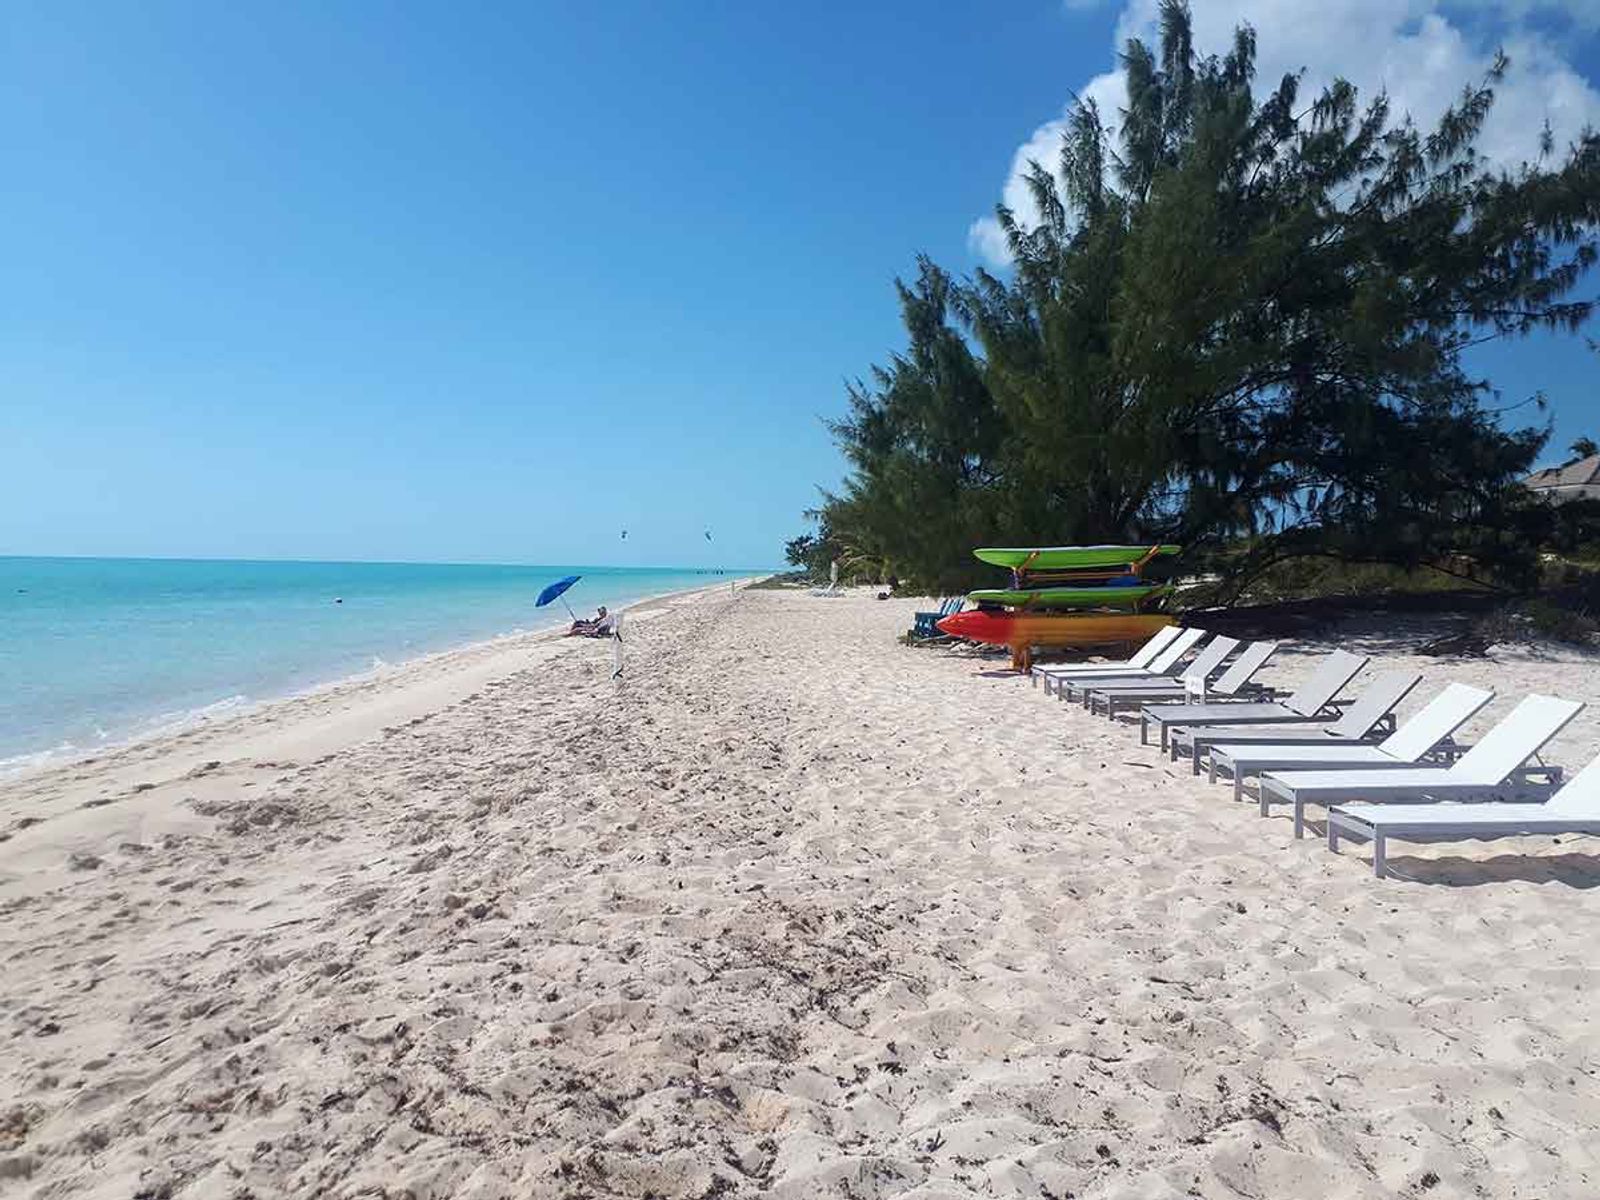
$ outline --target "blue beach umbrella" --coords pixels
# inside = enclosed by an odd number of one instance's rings
[[[536,607],[544,607],[563,595],[568,589],[580,580],[581,576],[573,575],[561,579],[549,585],[543,589],[536,600]],[[563,600],[563,604],[575,621],[577,619],[567,602]]]

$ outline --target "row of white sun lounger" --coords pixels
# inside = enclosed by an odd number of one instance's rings
[[[1403,670],[1377,674],[1353,700],[1340,697],[1370,660],[1342,650],[1329,653],[1297,689],[1282,696],[1251,681],[1278,648],[1275,642],[1250,643],[1174,625],[1161,631],[1125,662],[1033,667],[1033,682],[1108,718],[1136,709],[1144,742],[1153,728],[1173,762],[1187,756],[1194,772],[1231,778],[1235,799],[1244,799],[1246,779],[1255,778],[1261,815],[1276,801],[1293,806],[1295,837],[1303,837],[1307,806],[1325,808],[1329,849],[1336,850],[1341,839],[1372,841],[1374,873],[1385,876],[1387,839],[1434,842],[1567,833],[1600,834],[1600,757],[1565,782],[1560,768],[1539,764],[1537,754],[1585,707],[1579,702],[1530,694],[1472,746],[1458,745],[1452,736],[1495,698],[1491,691],[1452,683],[1405,721],[1396,723],[1395,710],[1421,682],[1421,675]]]

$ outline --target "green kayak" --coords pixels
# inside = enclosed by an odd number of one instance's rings
[[[984,589],[968,593],[968,599],[974,602],[1022,608],[1041,609],[1047,608],[1134,607],[1146,599],[1171,592],[1171,586],[1150,584],[1137,586],[1023,589]]]
[[[1154,557],[1179,553],[1181,547],[1174,545],[1144,546],[1102,545],[1035,548],[979,548],[973,551],[976,558],[991,565],[1016,569],[1021,568],[1036,571],[1105,568],[1124,566]]]

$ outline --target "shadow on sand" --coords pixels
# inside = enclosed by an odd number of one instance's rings
[[[1486,859],[1472,859],[1455,856],[1432,858],[1397,856],[1391,851],[1388,861],[1388,871],[1396,880],[1448,887],[1470,887],[1517,882],[1556,884],[1578,889],[1600,887],[1600,857],[1595,854],[1564,853],[1557,855],[1505,854]]]

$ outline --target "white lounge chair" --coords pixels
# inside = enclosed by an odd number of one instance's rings
[[[1035,665],[1029,673],[1035,686],[1043,679],[1048,693],[1050,681],[1057,677],[1068,677],[1119,672],[1125,669],[1143,672],[1164,649],[1184,632],[1183,626],[1169,625],[1160,629],[1125,660],[1098,663],[1048,664]]]
[[[1255,745],[1355,745],[1385,737],[1395,729],[1394,710],[1422,680],[1420,673],[1398,670],[1380,673],[1336,721],[1324,717],[1259,725],[1206,725],[1176,726],[1171,729],[1168,746],[1170,760],[1175,761],[1185,752],[1189,755],[1193,774],[1200,774],[1202,760],[1214,744]]]
[[[1148,686],[1174,683],[1171,674],[1165,672],[1099,677],[1090,676],[1057,679],[1057,693],[1070,700],[1076,698],[1087,708],[1089,692],[1103,687]],[[1175,675],[1179,687],[1186,680],[1204,680],[1221,671],[1224,661],[1241,645],[1236,638],[1216,637],[1203,646],[1199,647],[1193,659]],[[1165,660],[1177,646],[1176,641],[1157,661]]]
[[[1233,778],[1235,800],[1242,800],[1244,779],[1270,771],[1329,769],[1365,770],[1413,767],[1440,749],[1442,743],[1492,700],[1495,693],[1454,682],[1378,744],[1274,744],[1219,742],[1211,744],[1209,778],[1214,783],[1222,770]],[[1263,816],[1268,810],[1264,794],[1261,801]]]
[[[1150,724],[1155,724],[1160,732],[1160,748],[1167,749],[1170,731],[1176,726],[1211,723],[1252,724],[1305,721],[1322,715],[1329,720],[1334,714],[1331,704],[1350,682],[1365,666],[1370,659],[1337,649],[1327,655],[1300,687],[1280,701],[1269,702],[1213,704],[1179,703],[1148,704],[1140,712],[1141,744],[1147,744]]]
[[[839,597],[844,595],[844,590],[839,583],[838,579],[839,573],[839,564],[837,558],[830,563],[830,577],[828,585],[824,588],[812,589],[810,594],[815,597]]]
[[[1559,782],[1560,768],[1522,765],[1562,730],[1584,707],[1583,703],[1532,694],[1449,767],[1416,767],[1361,771],[1295,771],[1263,774],[1260,785],[1264,806],[1271,795],[1294,804],[1295,837],[1303,837],[1305,806],[1312,803],[1326,807],[1362,799],[1378,803],[1426,803],[1444,800],[1539,799],[1549,795],[1550,785]],[[1530,778],[1542,774],[1548,782],[1536,785]]]
[[[1204,629],[1182,627],[1145,667],[1123,666],[1115,664],[1059,666],[1051,668],[1042,677],[1047,695],[1053,682],[1059,698],[1066,698],[1075,683],[1096,680],[1125,679],[1158,679],[1167,677],[1178,670],[1182,661],[1208,635]]]
[[[1272,697],[1272,691],[1251,683],[1251,679],[1277,649],[1277,642],[1258,641],[1248,644],[1229,667],[1213,683],[1203,678],[1170,682],[1156,681],[1146,684],[1131,683],[1127,684],[1112,683],[1091,689],[1087,698],[1091,713],[1103,709],[1107,719],[1114,720],[1118,709],[1142,706],[1145,702],[1168,699],[1177,700],[1199,696],[1209,702],[1221,702],[1230,697]]]
[[[1335,806],[1328,814],[1327,833],[1329,849],[1337,853],[1340,838],[1372,842],[1374,875],[1386,876],[1386,843],[1389,837],[1417,843],[1470,840],[1487,840],[1504,837],[1569,833],[1600,834],[1600,757],[1596,758],[1542,803],[1450,803],[1409,806],[1401,808],[1369,804]]]

